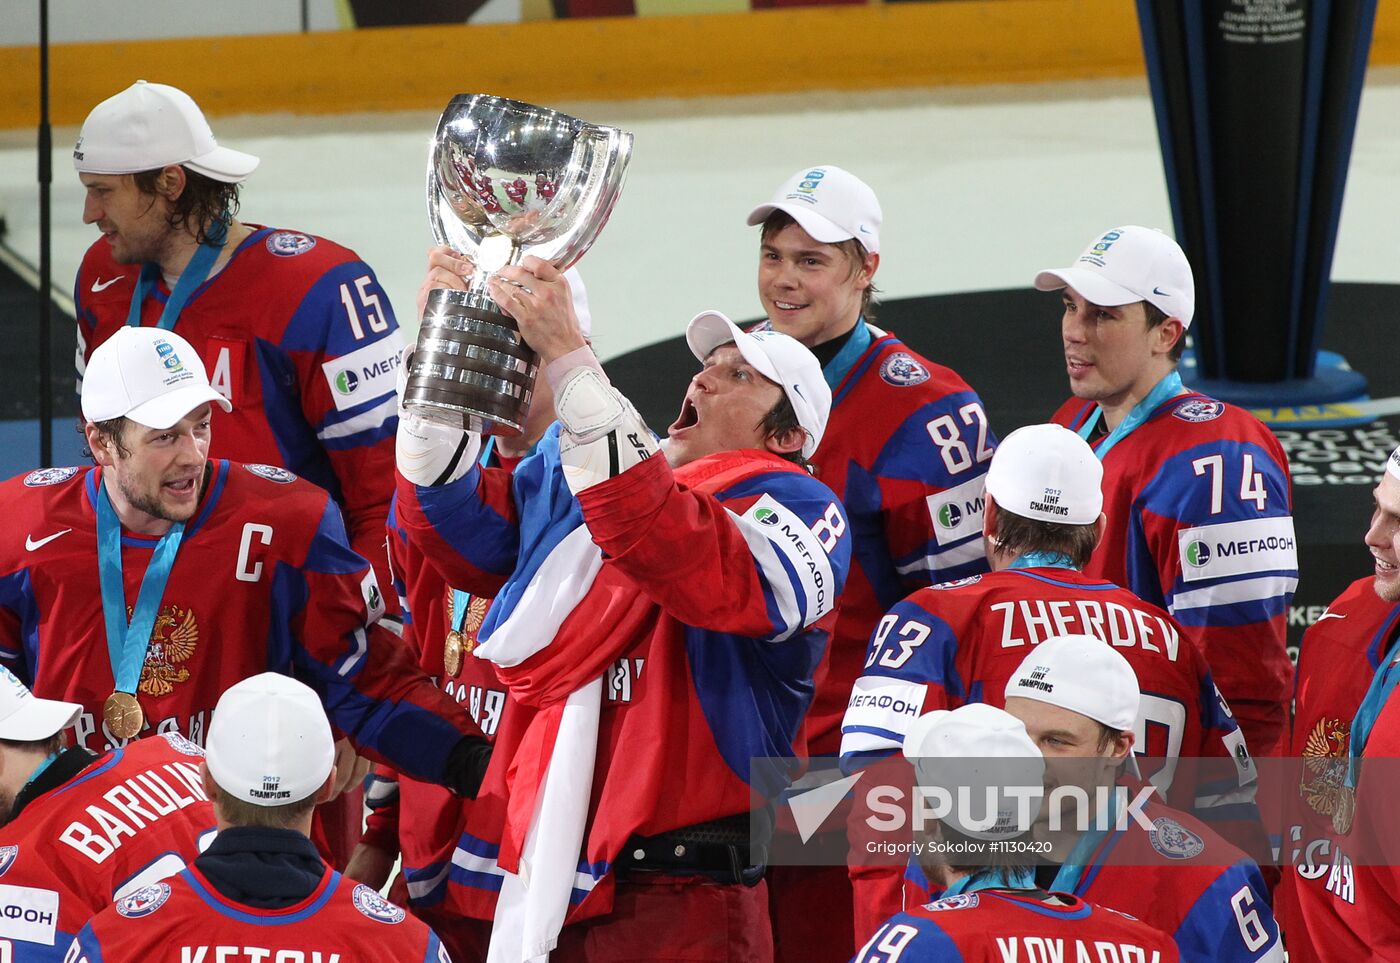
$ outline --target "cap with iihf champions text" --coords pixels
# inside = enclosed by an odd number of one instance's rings
[[[305,799],[323,786],[334,765],[334,741],[324,708],[316,693],[304,684],[280,673],[266,672],[246,679],[226,689],[215,707],[206,742],[206,764],[215,783],[232,797],[260,806],[278,806]]]
[[[1067,634],[1046,639],[1028,653],[1006,684],[1003,695],[1007,698],[1020,697],[1053,705],[1087,717],[1117,732],[1134,729],[1141,699],[1139,684],[1131,664],[1107,642],[1089,635]]]

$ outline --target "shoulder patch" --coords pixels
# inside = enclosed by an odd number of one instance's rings
[[[1187,422],[1198,423],[1215,420],[1223,414],[1225,406],[1222,402],[1206,399],[1193,399],[1181,403],[1173,411],[1174,417]]]
[[[365,916],[373,920],[388,924],[398,924],[406,918],[406,911],[385,899],[375,890],[364,884],[357,884],[352,893],[352,901],[356,909]]]
[[[975,584],[981,581],[982,575],[979,574],[947,582],[939,583],[929,587],[940,590],[953,589]]]
[[[303,233],[287,231],[275,231],[266,238],[266,247],[271,254],[282,257],[290,257],[309,252],[316,244],[316,239]]]
[[[288,470],[275,466],[260,464],[244,464],[245,469],[255,475],[280,484],[288,484],[297,480],[298,476]]]
[[[114,907],[121,916],[134,919],[147,916],[158,910],[171,896],[171,888],[168,883],[158,882],[137,891],[116,901]]]
[[[78,467],[56,467],[32,471],[24,479],[23,484],[27,487],[39,487],[57,484],[69,480],[79,473],[82,469]]]
[[[937,900],[925,905],[924,909],[936,912],[976,908],[979,904],[979,893],[961,894]]]
[[[1167,817],[1157,817],[1153,822],[1153,829],[1148,833],[1151,844],[1156,851],[1169,859],[1178,860],[1190,859],[1200,854],[1204,849],[1204,842],[1202,838],[1176,821]]]
[[[4,875],[16,861],[19,851],[18,845],[7,845],[0,848],[0,876]]]
[[[880,366],[880,377],[889,384],[900,387],[917,385],[926,381],[931,377],[926,367],[906,352],[896,352],[885,359]]]
[[[175,750],[186,755],[198,757],[203,757],[205,754],[204,750],[177,731],[163,732],[159,735]]]

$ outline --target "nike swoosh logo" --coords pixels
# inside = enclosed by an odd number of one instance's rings
[[[1327,612],[1325,612],[1319,616],[1317,620],[1319,622],[1325,619],[1331,618],[1342,619],[1346,618],[1346,615],[1342,614],[1338,614]]]
[[[1160,296],[1171,296],[1168,292],[1161,291],[1160,288],[1154,287],[1153,293]]]
[[[72,529],[66,529],[45,537],[38,540],[34,540],[31,535],[26,537],[26,549],[31,552],[36,550],[46,544],[72,531]]]
[[[125,278],[119,275],[105,282],[97,278],[90,289],[94,294],[102,291]]]

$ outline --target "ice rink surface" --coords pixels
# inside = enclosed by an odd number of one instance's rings
[[[878,283],[888,298],[1027,286],[1037,268],[1066,262],[1098,231],[1118,223],[1138,223],[1172,229],[1153,114],[1145,79],[1141,80],[685,100],[550,104],[589,121],[619,126],[636,134],[633,160],[620,201],[599,240],[580,265],[589,287],[597,350],[604,359],[678,334],[697,311],[714,307],[741,319],[760,313],[753,282],[758,232],[744,223],[747,212],[801,166],[825,163],[847,167],[873,186],[886,212]],[[304,117],[291,115],[212,118],[220,142],[260,155],[263,163],[244,188],[243,219],[323,235],[356,249],[376,270],[406,328],[417,330],[412,308],[430,235],[425,209],[424,172],[435,112]],[[1364,91],[1333,276],[1348,281],[1400,282],[1400,69],[1372,69]],[[0,209],[10,226],[8,245],[37,264],[38,222],[34,131],[0,131]],[[81,221],[82,193],[69,156],[77,129],[54,130],[53,259],[56,287],[68,291],[79,260],[97,232]],[[113,78],[115,93],[129,78]],[[145,79],[161,80],[154,66]]]

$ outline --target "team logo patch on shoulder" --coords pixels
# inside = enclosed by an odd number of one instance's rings
[[[20,848],[16,845],[7,845],[0,848],[0,876],[4,875],[16,861]]]
[[[206,754],[198,745],[189,740],[183,735],[176,731],[171,731],[160,734],[174,750],[186,755],[198,757],[202,757]]]
[[[1152,847],[1168,859],[1183,860],[1192,858],[1200,854],[1204,848],[1204,842],[1201,837],[1174,820],[1166,817],[1159,817],[1153,820],[1153,829],[1148,832]]]
[[[982,577],[980,574],[967,577],[947,582],[935,584],[930,588],[942,590],[953,589],[978,583]]]
[[[310,251],[316,245],[316,239],[305,234],[287,231],[274,231],[266,240],[266,247],[271,254],[282,257],[290,257],[299,255]]]
[[[1218,401],[1213,400],[1193,399],[1179,404],[1173,411],[1173,415],[1180,420],[1195,423],[1207,422],[1217,419],[1225,411],[1225,405]]]
[[[911,386],[926,382],[931,376],[926,367],[906,352],[898,352],[883,360],[880,369],[880,377],[888,383],[895,386]]]
[[[164,882],[159,882],[137,891],[116,901],[114,905],[117,912],[122,916],[133,919],[148,916],[160,908],[171,896],[171,886]]]
[[[288,470],[274,466],[262,464],[245,464],[244,467],[250,472],[265,479],[282,484],[288,484],[297,480],[298,476]]]
[[[976,908],[979,904],[979,894],[975,893],[955,895],[931,902],[923,908],[929,911],[947,911]]]
[[[352,892],[352,901],[356,909],[368,918],[387,924],[398,924],[406,918],[406,911],[385,899],[375,890],[364,884],[358,884]]]
[[[56,467],[32,471],[25,477],[23,484],[27,487],[39,487],[52,485],[67,481],[79,473],[82,469],[78,467]]]

